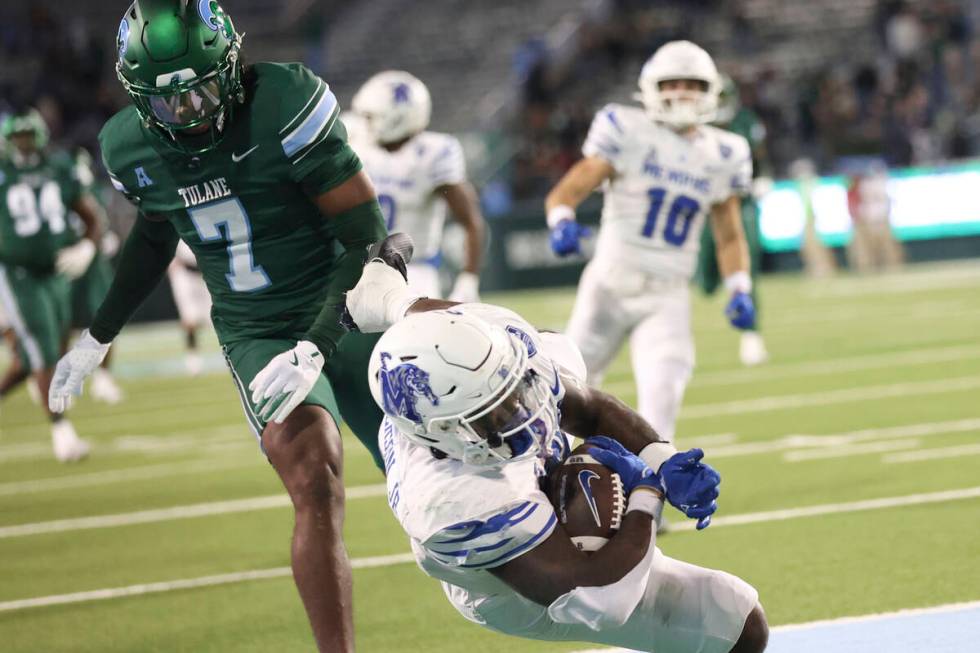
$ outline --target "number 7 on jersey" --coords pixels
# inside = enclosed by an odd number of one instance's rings
[[[230,271],[226,275],[230,288],[236,292],[253,292],[271,285],[271,281],[262,266],[254,264],[251,245],[251,226],[244,208],[238,199],[232,198],[189,210],[189,215],[202,242],[221,240],[226,241]]]

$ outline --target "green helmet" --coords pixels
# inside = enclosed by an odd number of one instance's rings
[[[716,114],[715,122],[724,125],[729,124],[734,119],[740,108],[740,100],[737,86],[733,78],[729,74],[721,73],[721,89],[718,101],[718,106]]]
[[[228,16],[215,0],[136,0],[126,12],[119,26],[117,37],[118,60],[116,67],[117,75],[133,102],[140,116],[151,130],[162,136],[167,143],[186,153],[199,153],[215,148],[236,104],[244,100],[239,52],[242,40]]]
[[[2,136],[2,150],[12,163],[18,168],[36,166],[40,161],[49,138],[49,130],[41,114],[34,107],[5,116],[0,124],[0,136]],[[19,134],[33,134],[33,148],[28,150],[22,150],[12,142],[12,137]]]

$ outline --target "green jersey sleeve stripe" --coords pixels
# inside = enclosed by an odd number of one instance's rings
[[[297,120],[306,113],[307,110],[310,106],[320,95],[326,85],[322,80],[318,80],[316,88],[308,100],[301,109],[283,128],[278,131],[280,135],[289,130]]]
[[[282,140],[282,146],[286,156],[290,158],[299,151],[312,143],[330,121],[338,106],[337,100],[329,88],[325,88],[321,97],[314,108],[304,121]]]
[[[317,139],[314,141],[307,147],[305,152],[292,161],[293,165],[299,162],[311,152],[315,150],[317,145],[327,138],[340,114],[340,109],[337,105],[331,117]]]

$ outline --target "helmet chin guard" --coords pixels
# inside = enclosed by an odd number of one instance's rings
[[[538,455],[544,442],[558,429],[558,414],[556,401],[547,381],[530,367],[528,347],[520,337],[477,317],[449,310],[424,313],[410,316],[392,326],[378,342],[372,355],[369,371],[372,393],[376,401],[400,433],[415,443],[436,450],[455,460],[475,466],[494,466]]]

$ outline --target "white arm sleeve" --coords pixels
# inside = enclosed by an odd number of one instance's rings
[[[570,624],[584,624],[594,631],[600,631],[607,628],[622,626],[634,611],[646,592],[655,550],[655,538],[651,538],[647,553],[638,565],[617,582],[610,585],[598,587],[579,587],[561,596],[548,606],[548,615],[554,622]]]
[[[582,149],[583,155],[587,157],[599,157],[609,162],[617,172],[622,172],[624,155],[626,147],[626,133],[623,122],[617,113],[616,105],[609,104],[603,107],[594,117],[587,137]]]

